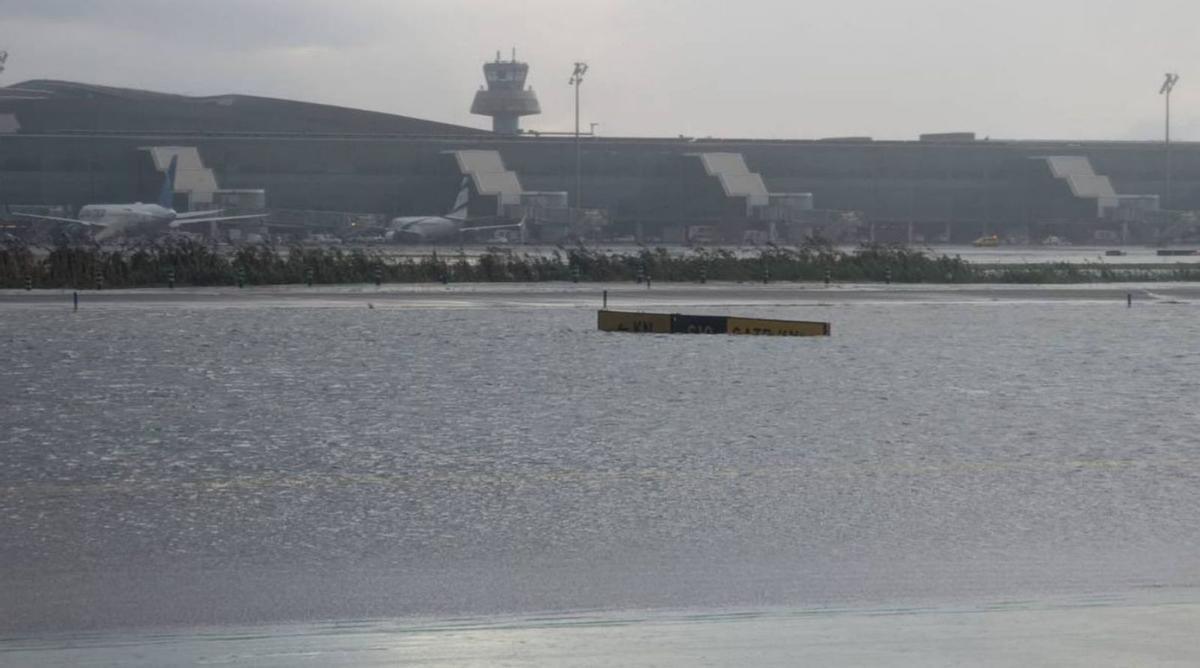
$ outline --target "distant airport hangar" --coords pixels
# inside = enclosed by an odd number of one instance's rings
[[[520,134],[515,121],[538,107],[536,97],[522,87],[525,70],[499,58],[488,73],[489,89],[477,92],[473,107],[494,117],[493,132],[402,116],[317,104],[239,95],[192,97],[56,81],[29,81],[0,89],[0,205],[77,207],[100,201],[153,200],[166,150],[186,152],[195,182],[226,193],[264,192],[271,209],[407,215],[446,212],[464,175],[472,181],[472,215],[514,214],[524,207],[562,207],[575,197],[575,137]],[[1200,210],[1200,150],[1196,144],[1173,144],[1169,202],[1163,145],[1151,142],[1053,142],[980,140],[969,134],[948,134],[901,142],[854,138],[796,141],[696,138],[582,138],[582,206],[602,211],[609,224],[602,234],[664,241],[786,239],[811,231],[881,240],[969,241],[990,232],[1029,238],[1138,234],[1139,225],[1161,222],[1163,205],[1176,210]],[[180,198],[208,206],[214,195],[194,187]],[[520,76],[497,100],[487,98],[492,85]]]

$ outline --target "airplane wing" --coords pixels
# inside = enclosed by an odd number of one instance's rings
[[[202,218],[177,219],[171,222],[170,227],[174,228],[186,225],[201,223],[221,222],[242,220],[261,219],[268,217],[270,214],[252,214],[233,216]]]
[[[524,220],[520,221],[522,222],[497,225],[464,227],[459,231],[465,232],[489,230],[519,228],[524,226]]]
[[[80,224],[90,226],[101,227],[105,227],[106,225],[92,221],[88,221],[72,218],[49,216],[24,213],[13,213],[14,216],[39,220]]]
[[[218,216],[224,212],[223,208],[214,210],[194,211],[176,213],[176,220],[187,220],[211,216]]]

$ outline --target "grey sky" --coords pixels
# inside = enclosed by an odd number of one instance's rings
[[[1174,98],[1177,137],[1200,141],[1200,4],[1192,0],[1007,0],[847,0],[815,2],[763,0],[511,0],[507,3],[459,0],[0,0],[0,47],[11,53],[2,84],[33,78],[55,78],[194,94],[247,93],[348,105],[488,128],[488,119],[467,113],[473,93],[482,82],[481,63],[515,45],[542,103],[544,115],[525,120],[525,128],[566,131],[572,123],[571,62],[582,58],[592,65],[584,85],[583,121],[599,121],[601,134],[808,138],[849,134],[901,139],[932,131],[972,131],[996,138],[1158,139],[1162,132],[1162,100],[1156,93],[1164,72],[1174,69],[1183,75]]]

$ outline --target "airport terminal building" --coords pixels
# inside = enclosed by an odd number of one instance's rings
[[[743,139],[581,137],[577,189],[576,138],[519,132],[514,117],[536,107],[516,86],[501,103],[476,99],[476,106],[512,115],[489,131],[383,113],[243,95],[192,97],[57,81],[28,81],[0,89],[0,207],[54,207],[71,210],[92,202],[154,201],[167,153],[182,155],[176,208],[209,206],[231,193],[262,192],[267,208],[283,211],[321,211],[394,216],[445,212],[462,182],[471,183],[473,215],[513,215],[523,207],[579,204],[602,215],[603,225],[592,233],[654,242],[743,241],[748,233],[784,242],[809,233],[883,241],[966,242],[991,233],[1035,242],[1049,235],[1075,240],[1153,242],[1193,220],[1184,213],[1200,209],[1200,144],[1173,143],[1169,162],[1162,142],[993,141],[964,133],[928,135],[912,141],[874,141],[866,137],[788,141]],[[490,77],[508,77],[503,68],[493,68]]]

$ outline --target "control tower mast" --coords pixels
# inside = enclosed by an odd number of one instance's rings
[[[495,62],[484,63],[483,69],[487,85],[476,93],[471,109],[471,113],[493,117],[493,131],[498,134],[519,135],[519,116],[541,114],[540,106],[533,89],[524,87],[529,68],[527,64],[516,60],[514,48],[511,61],[502,61],[498,51]]]

